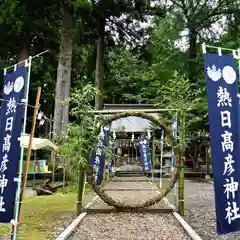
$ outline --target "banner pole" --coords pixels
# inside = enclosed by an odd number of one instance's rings
[[[238,64],[239,76],[240,78],[240,58],[238,58]],[[238,54],[240,57],[240,47],[239,49],[237,49]]]
[[[24,150],[23,139],[25,135],[26,129],[27,115],[28,99],[29,91],[30,79],[31,71],[32,57],[30,56],[25,62],[25,68],[26,66],[28,67],[28,71],[26,84],[25,97],[24,102],[25,100],[24,119],[23,124],[23,128],[20,140],[21,148],[20,160],[19,165],[19,171],[18,184],[16,197],[15,210],[15,219],[13,223],[14,227],[13,238],[13,240],[16,240],[16,237],[18,225],[19,206],[19,202],[21,190],[22,175],[23,167],[23,162]]]
[[[177,112],[176,115],[172,125],[172,134],[174,139],[177,140]],[[173,172],[175,165],[175,161],[176,157],[174,151],[175,146],[173,144],[172,147],[172,157],[171,162],[172,160],[171,167],[171,172]],[[177,184],[174,184],[173,190],[174,196],[177,196]],[[177,198],[176,200],[176,205],[177,203]],[[175,203],[175,200],[174,201]]]
[[[160,139],[161,143],[161,147],[160,158],[160,188],[162,188],[162,181],[163,167],[163,143],[164,139],[163,141],[164,137],[164,132],[162,129],[161,141]]]
[[[30,160],[32,148],[32,143],[35,131],[36,125],[37,112],[39,107],[40,98],[41,94],[41,89],[42,88],[38,87],[37,92],[36,99],[33,116],[32,126],[31,133],[29,138],[29,142],[28,146],[26,164],[26,168],[24,172],[22,188],[21,189],[20,199],[19,204],[18,221],[19,222],[21,211],[22,202],[24,195],[24,191],[26,187],[27,183],[27,179],[29,167]]]
[[[4,67],[4,72],[5,72],[9,69],[13,67],[16,68],[17,68],[17,66],[22,64],[26,62],[30,57],[29,58],[22,61],[16,63],[5,68]],[[31,60],[32,59],[39,57],[44,54],[50,51],[48,50],[46,50],[33,56],[31,56]]]

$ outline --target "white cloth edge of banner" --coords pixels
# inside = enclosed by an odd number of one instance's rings
[[[16,226],[17,224],[17,222],[13,219],[9,222],[13,225]]]
[[[221,56],[222,56],[222,50],[219,46],[218,51],[218,55]]]
[[[233,50],[232,53],[234,58],[237,58],[236,51],[237,50]]]
[[[30,65],[28,60],[30,59],[30,55],[29,58],[25,60],[24,65],[25,63],[25,67],[29,67],[29,65]]]
[[[203,54],[206,54],[207,50],[206,52],[206,46],[204,42],[202,45],[202,50]]]
[[[14,182],[19,182],[20,179],[17,177],[15,177],[14,180]]]

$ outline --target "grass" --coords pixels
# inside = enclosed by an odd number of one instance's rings
[[[67,214],[76,213],[76,189],[73,187],[66,187],[54,195],[50,196],[38,196],[26,198],[23,202],[22,207],[20,223],[20,227],[18,233],[18,238],[28,239],[35,240],[48,240],[50,235],[54,230],[56,223],[60,216]],[[11,228],[11,224],[0,224],[0,235],[4,235],[9,234]],[[89,188],[87,185],[86,188],[85,195],[89,194]]]

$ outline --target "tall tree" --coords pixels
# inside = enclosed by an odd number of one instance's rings
[[[62,131],[66,130],[66,126],[68,125],[69,117],[69,106],[68,101],[70,92],[71,78],[72,53],[73,45],[72,35],[73,27],[73,7],[71,1],[64,1],[63,6],[63,16],[61,34],[60,50],[59,54],[58,65],[57,77],[56,88],[55,102],[54,117],[54,129],[53,129],[55,137],[61,137]]]
[[[106,0],[102,0],[98,1],[91,1],[92,5],[86,12],[86,5],[80,11],[83,13],[82,18],[88,14],[89,15],[85,18],[90,20],[92,27],[95,22],[96,42],[96,52],[97,50],[96,59],[95,86],[99,90],[95,98],[95,109],[103,109],[103,95],[104,73],[104,57],[106,42],[106,38],[115,40],[120,39],[120,41],[124,41],[124,36],[127,36],[125,40],[131,36],[137,37],[135,35],[142,36],[138,34],[143,31],[139,25],[139,21],[146,21],[145,17],[147,14],[154,15],[163,15],[163,11],[161,6],[154,7],[150,7],[149,2],[145,1],[139,1],[121,0],[117,1]],[[136,22],[138,23],[138,27],[136,27]]]
[[[171,0],[171,4],[169,8],[171,10],[171,14],[173,14],[182,21],[184,21],[185,25],[184,29],[187,33],[188,47],[188,65],[189,77],[190,81],[195,82],[197,81],[198,71],[197,65],[198,61],[198,50],[199,48],[198,41],[202,41],[206,40],[206,34],[203,34],[207,31],[211,33],[216,24],[218,29],[220,24],[221,26],[221,21],[223,21],[225,16],[235,13],[239,13],[239,5],[236,1],[230,0],[219,0],[215,1],[207,0],[180,0],[182,1]],[[215,39],[218,37],[211,34],[207,34]]]

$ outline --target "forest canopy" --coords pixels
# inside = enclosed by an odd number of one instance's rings
[[[101,0],[97,1],[73,0],[53,0],[19,1],[8,0],[0,5],[0,63],[1,69],[7,66],[49,49],[49,52],[33,60],[29,100],[29,105],[34,105],[37,86],[42,88],[41,109],[49,119],[52,114],[54,121],[54,134],[58,136],[75,119],[69,113],[73,106],[61,103],[68,100],[70,96],[85,85],[92,84],[96,86],[95,99],[90,103],[97,109],[102,109],[104,103],[152,103],[161,108],[176,107],[183,111],[187,112],[187,125],[190,142],[203,133],[208,132],[207,105],[201,46],[203,42],[214,45],[237,49],[240,44],[240,17],[239,1],[227,0],[183,0],[179,1],[171,0],[167,1],[121,0]],[[37,128],[37,135],[49,136],[49,124],[45,123],[43,127]],[[171,120],[171,116],[166,114],[165,118]],[[32,110],[27,112],[31,118]],[[28,124],[28,132],[30,127],[31,120]]]

